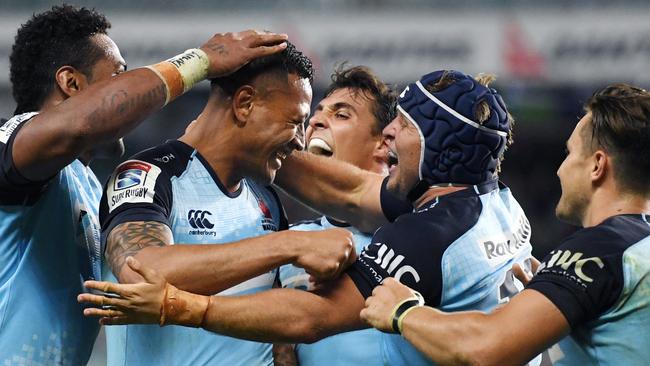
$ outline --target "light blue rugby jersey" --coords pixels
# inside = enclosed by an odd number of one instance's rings
[[[550,349],[550,357],[555,365],[613,365],[640,366],[650,364],[650,232],[649,215],[637,214],[627,214],[610,217],[598,225],[580,230],[569,237],[545,258],[537,273],[527,287],[540,292],[555,304],[567,320],[572,330],[570,335]]]
[[[530,243],[530,225],[523,211],[508,189],[493,180],[483,184],[435,198],[414,212],[399,216],[394,222],[379,229],[372,238],[372,243],[364,250],[348,273],[364,297],[369,297],[374,287],[378,286],[384,278],[392,277],[421,293],[427,305],[446,311],[482,310],[489,311],[521,290],[524,286],[512,276],[511,268],[514,263],[526,264],[532,250]],[[393,334],[382,334],[382,353],[386,365],[429,365],[433,364],[401,336]],[[541,357],[537,357],[531,364],[539,364]],[[386,211],[387,217],[397,217]]]
[[[18,131],[36,112],[16,116],[0,126],[0,365],[85,365],[90,355],[99,327],[96,319],[85,318],[82,313],[83,307],[76,302],[77,294],[84,292],[82,280],[100,278],[100,251],[98,212],[101,186],[90,169],[77,160],[68,165],[52,178],[42,182],[31,182],[22,177],[14,167],[12,154],[13,142]]]
[[[381,332],[374,329],[361,330],[342,333],[325,338],[312,344],[297,344],[295,349],[300,366],[337,366],[360,365],[368,366],[383,365],[381,353]],[[371,236],[363,233],[357,229],[346,224],[341,224],[324,216],[312,221],[305,221],[291,226],[291,230],[306,231],[318,231],[338,227],[343,227],[353,233],[356,252],[361,253],[362,249],[370,242]],[[309,275],[301,268],[290,265],[280,267],[279,276],[282,287],[309,290]]]
[[[220,182],[216,174],[198,152],[182,142],[175,140],[142,152],[117,167],[106,185],[100,208],[100,218],[102,225],[102,240],[117,224],[133,221],[157,221],[168,225],[172,231],[175,245],[190,244],[221,244],[270,233],[286,227],[286,218],[275,192],[271,188],[263,187],[244,179],[237,192],[229,193]],[[271,345],[227,337],[199,329],[176,326],[160,327],[156,325],[131,325],[107,328],[108,365],[273,365]],[[223,291],[220,295],[242,295],[271,289],[277,274],[277,269]]]

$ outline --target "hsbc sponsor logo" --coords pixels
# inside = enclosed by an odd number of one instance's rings
[[[125,203],[152,203],[155,192],[155,184],[161,170],[156,166],[143,161],[135,160],[130,160],[119,165],[112,176],[107,189],[107,193],[109,212],[112,212],[116,208]]]
[[[584,283],[590,283],[594,281],[593,277],[594,271],[598,271],[604,269],[604,263],[600,257],[590,257],[584,258],[583,252],[572,252],[568,250],[555,250],[550,253],[550,258],[547,262],[542,263],[537,273],[547,272],[558,273],[573,279],[581,285],[586,286]]]
[[[480,245],[481,249],[489,263],[494,266],[507,260],[518,253],[529,244],[531,233],[530,223],[526,217],[522,215],[518,221],[517,231],[505,233],[504,236],[482,241]]]
[[[417,284],[420,280],[420,275],[414,267],[403,263],[405,258],[403,255],[396,255],[396,252],[385,244],[381,243],[372,243],[363,251],[362,256],[372,261],[386,271],[388,275],[393,277],[398,281],[402,282],[401,279],[404,275],[410,275]],[[380,282],[384,279],[373,269],[373,274],[378,281]],[[378,246],[376,256],[370,246]],[[372,270],[372,265],[368,267]]]

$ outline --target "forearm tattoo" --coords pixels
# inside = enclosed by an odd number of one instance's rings
[[[158,222],[150,221],[125,222],[113,228],[108,237],[105,257],[115,275],[119,276],[128,256],[133,256],[146,247],[155,246],[161,247],[172,243],[172,234],[168,226]]]

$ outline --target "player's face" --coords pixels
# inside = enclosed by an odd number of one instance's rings
[[[365,95],[362,91],[348,88],[342,88],[334,91],[320,102],[310,120],[306,132],[306,140],[308,151],[311,153],[348,162],[362,169],[383,173],[387,168],[387,156],[377,161],[373,156],[383,140],[382,136],[378,134],[373,135],[373,129],[376,119],[372,111],[374,100]]]
[[[583,133],[584,129],[590,127],[591,114],[586,114],[578,123],[566,144],[567,154],[565,159],[559,168],[557,172],[561,184],[562,194],[556,208],[556,213],[557,217],[563,220],[576,225],[581,225],[585,211],[589,203],[590,181],[589,175],[590,171],[590,167],[588,163],[589,154],[584,142]]]
[[[389,170],[390,176],[387,185],[388,190],[402,198],[406,198],[408,193],[415,185],[419,179],[419,173],[420,153],[421,149],[420,142],[420,137],[416,127],[411,124],[402,113],[398,112],[397,117],[384,129],[383,134],[389,149]]]
[[[104,56],[99,59],[91,69],[91,73],[87,81],[88,85],[98,82],[107,80],[114,76],[118,75],[126,70],[126,64],[117,46],[111,38],[103,34],[97,34],[92,37],[93,42],[104,51]],[[91,153],[95,158],[113,158],[122,156],[124,152],[124,146],[122,138],[106,144],[94,147]]]
[[[250,125],[255,129],[250,148],[254,154],[252,159],[253,163],[248,170],[247,176],[263,184],[269,184],[273,182],[276,172],[282,165],[282,161],[295,150],[302,150],[304,146],[304,124],[309,114],[312,95],[311,87],[308,80],[291,73],[288,78],[288,86],[267,91],[264,97],[256,103],[249,118]]]

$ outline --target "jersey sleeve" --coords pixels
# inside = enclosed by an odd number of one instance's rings
[[[441,261],[446,245],[432,245],[432,241],[425,238],[435,237],[434,231],[439,229],[435,223],[423,222],[412,215],[402,217],[394,223],[385,226],[379,229],[372,238],[371,243],[363,250],[354,264],[346,271],[365,298],[369,297],[375,287],[380,285],[387,277],[393,277],[397,280],[422,294],[427,304],[431,306],[439,305],[442,285],[440,266]]]
[[[407,201],[403,200],[396,196],[392,193],[387,190],[387,183],[389,177],[386,177],[382,183],[380,196],[380,200],[383,213],[389,222],[393,222],[400,216],[404,214],[409,213],[413,211],[413,206]]]
[[[611,234],[598,228],[582,230],[569,237],[559,248],[551,252],[543,261],[540,268],[527,287],[543,294],[562,312],[572,329],[598,317],[612,306],[620,295],[623,285],[623,270],[622,257],[623,251],[611,250],[611,240],[616,240]]]
[[[4,205],[31,204],[35,203],[47,186],[51,178],[40,181],[32,181],[22,176],[15,166],[13,156],[13,145],[17,134],[27,121],[37,114],[35,113],[28,113],[26,114],[18,115],[8,120],[3,120],[0,124],[0,204]]]
[[[122,223],[136,221],[156,221],[170,226],[169,220],[172,204],[171,174],[159,166],[141,157],[126,161],[118,166],[110,176],[105,186],[100,206],[100,221],[102,229],[102,242],[105,242],[106,237],[114,227]]]

